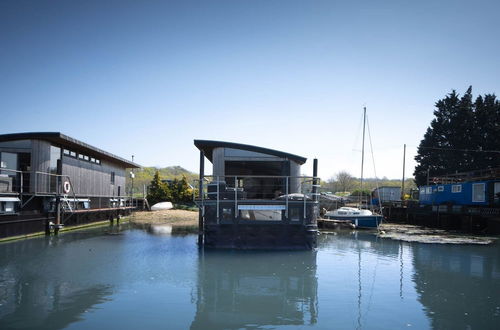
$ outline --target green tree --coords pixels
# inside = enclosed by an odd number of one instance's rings
[[[416,183],[419,186],[426,184],[428,174],[432,177],[458,172],[462,172],[500,166],[500,157],[490,151],[499,149],[496,145],[500,139],[500,104],[494,95],[485,95],[483,99],[480,95],[473,103],[472,87],[469,87],[465,94],[461,97],[454,90],[443,99],[436,102],[435,116],[420,143],[415,159],[417,163],[414,174]]]
[[[163,183],[161,180],[159,171],[156,172],[150,184],[149,191],[147,196],[148,202],[152,205],[164,201],[170,201],[172,196],[171,195],[170,190],[167,184]]]
[[[181,179],[174,179],[170,185],[170,189],[172,198],[172,202],[177,203],[188,203],[192,201],[192,191],[187,181],[187,178],[183,175]]]

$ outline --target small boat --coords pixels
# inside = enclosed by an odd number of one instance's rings
[[[326,219],[346,221],[350,221],[352,225],[356,228],[378,228],[381,222],[383,217],[377,214],[373,214],[370,210],[356,208],[354,207],[342,207],[336,210],[326,212],[324,216]]]
[[[382,221],[383,217],[382,215],[372,213],[370,210],[353,207],[342,207],[336,210],[325,212],[325,218],[333,220],[350,221],[352,225],[356,228],[378,228],[378,227]],[[365,134],[366,116],[366,107],[364,107],[363,116],[363,129],[362,150],[361,171],[360,186],[360,190],[364,189],[363,188],[363,181],[364,159]],[[362,195],[360,195],[360,204],[362,204],[361,201]]]

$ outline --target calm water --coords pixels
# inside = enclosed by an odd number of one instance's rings
[[[109,233],[107,228],[63,234],[58,237],[32,239],[0,245],[0,328],[74,329],[105,328],[134,329],[293,329],[304,328],[327,329],[427,329],[498,329],[500,324],[500,245],[472,246],[411,244],[378,238],[366,232],[320,235],[318,251],[301,252],[277,252],[197,251],[196,236],[160,236],[136,229],[125,229],[119,233]]]

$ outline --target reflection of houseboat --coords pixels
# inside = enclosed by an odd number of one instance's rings
[[[317,167],[315,160],[313,177],[300,176],[300,166],[306,162],[306,158],[284,152],[248,145],[217,141],[195,140],[195,144],[200,151],[200,173],[199,190],[201,194],[196,201],[200,209],[200,226],[202,233],[199,240],[202,245],[209,247],[236,248],[263,248],[305,249],[315,247],[317,232],[318,201],[316,191],[320,180],[316,177]],[[204,176],[204,160],[206,156],[213,163],[213,176]]]
[[[104,220],[122,213],[129,212],[131,208],[130,201],[124,206],[126,168],[136,168],[138,165],[60,133],[52,132],[24,133],[0,135],[0,237],[17,235],[45,231],[50,223],[58,225],[74,225],[97,220]]]
[[[421,302],[425,308],[433,328],[440,329],[494,329],[498,328],[498,319],[500,300],[498,293],[500,289],[500,250],[497,243],[492,246],[463,246],[459,249],[455,246],[447,244],[417,244],[412,246],[414,270],[413,280]],[[452,304],[448,302],[460,302]]]
[[[198,285],[196,297],[196,314],[190,329],[239,329],[248,328],[251,323],[256,328],[264,328],[291,325],[299,326],[316,324],[318,315],[316,260],[316,251],[297,251],[291,254],[281,251],[264,252],[260,251],[241,251],[235,254],[228,251],[205,251],[199,256]]]

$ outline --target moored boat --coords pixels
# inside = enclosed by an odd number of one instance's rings
[[[374,213],[369,210],[352,207],[342,207],[336,210],[326,212],[324,216],[326,219],[335,220],[346,221],[350,221],[352,225],[356,228],[378,228],[378,227],[382,221],[383,216]]]

